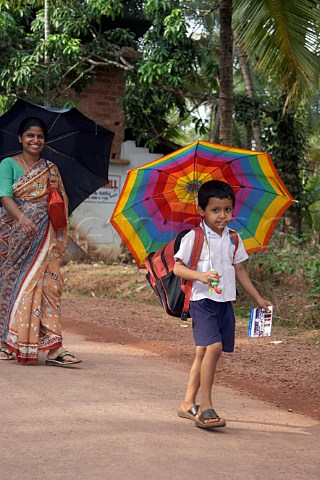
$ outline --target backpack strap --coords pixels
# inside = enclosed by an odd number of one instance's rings
[[[194,243],[191,255],[190,269],[195,270],[197,266],[201,253],[203,245],[204,240],[204,236],[203,231],[201,227],[194,228],[195,236]],[[183,321],[187,321],[192,288],[193,280],[181,280],[181,286],[184,292],[185,296],[184,301],[183,310],[181,314],[181,318]]]
[[[230,240],[231,242],[235,247],[233,254],[233,261],[234,263],[236,253],[237,253],[238,248],[239,244],[239,237],[236,231],[231,229],[229,231],[230,236]]]

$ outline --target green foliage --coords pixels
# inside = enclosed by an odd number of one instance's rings
[[[306,144],[306,131],[300,121],[296,112],[290,111],[283,112],[283,105],[274,108],[268,119],[266,116],[266,126],[264,130],[264,139],[267,150],[271,152],[276,166],[280,173],[283,180],[296,200],[301,201],[302,185],[302,180],[300,174],[305,166],[305,159],[304,155]]]
[[[289,215],[294,219],[293,224],[297,232],[302,233],[302,210],[306,208],[306,199],[304,193],[304,184],[307,173],[306,168],[305,150],[307,145],[307,132],[302,120],[304,116],[299,116],[299,112],[288,109],[284,112],[283,97],[274,104],[272,109],[265,118],[264,139],[266,150],[272,153],[272,157],[275,165],[283,181],[293,197],[298,203],[294,204]]]
[[[235,117],[237,121],[243,124],[247,124],[253,120],[255,120],[261,116],[261,111],[260,100],[257,98],[251,98],[245,94],[237,93],[234,97],[234,103]]]
[[[320,248],[319,244],[311,243],[309,237],[305,236],[298,237],[294,234],[285,235],[280,233],[274,235],[269,244],[267,253],[259,252],[250,255],[248,262],[248,270],[255,284],[259,285],[262,279],[269,285],[269,291],[273,291],[271,285],[278,285],[281,294],[281,286],[287,290],[292,284],[291,292],[288,297],[294,299],[304,296],[308,298],[310,304],[309,309],[304,312],[299,309],[300,303],[288,304],[282,317],[291,317],[293,323],[297,324],[298,320],[297,316],[298,312],[302,315],[300,322],[305,326],[319,328],[320,300]]]
[[[315,237],[317,236],[320,237],[320,173],[314,173],[312,177],[309,179],[304,188],[305,194],[305,203],[306,207],[305,212],[305,216],[310,225]]]
[[[112,27],[112,22],[117,18],[123,18],[128,2],[117,0],[86,0],[82,2],[73,0],[65,3],[58,1],[50,1],[48,14],[50,31],[48,37],[44,38],[45,13],[42,7],[44,2],[1,2],[0,11],[0,23],[3,27],[0,34],[1,61],[0,91],[3,95],[36,98],[41,103],[61,103],[65,101],[64,93],[72,88],[79,93],[92,81],[94,69],[98,66],[127,68],[123,58],[122,47],[135,48],[136,42],[133,33],[124,28]],[[50,91],[50,98],[44,98],[46,91]],[[111,23],[107,29],[103,25],[107,21]]]
[[[320,250],[320,246],[315,243],[311,244],[310,239],[307,235],[297,236],[293,233],[287,234],[276,232],[272,238],[268,246],[267,253],[263,252],[258,252],[250,256],[250,265],[256,265],[263,264],[264,268],[271,275],[278,275],[283,273],[287,273],[291,275],[295,274],[298,269],[305,268],[303,274],[307,278],[311,277],[307,272],[312,270],[312,266],[318,264],[319,260],[318,256]],[[318,276],[320,280],[320,269],[318,269]]]
[[[274,77],[281,91],[285,91],[288,96],[296,102],[312,92],[319,76],[319,58],[316,46],[319,46],[319,9],[318,2],[310,1],[299,1],[293,0],[279,1],[234,0],[233,21],[233,27],[246,48],[246,52],[254,62],[256,70],[264,74],[266,78]]]
[[[208,133],[207,121],[193,113],[208,96],[214,82],[212,74],[214,61],[208,61],[208,57],[212,59],[207,48],[194,40],[190,34],[190,25],[185,11],[176,7],[183,2],[165,1],[161,2],[150,0],[145,3],[145,13],[152,22],[152,26],[144,36],[142,54],[137,60],[134,71],[128,72],[127,77],[126,90],[123,102],[127,123],[134,131],[138,143],[142,143],[151,148],[158,142],[161,136],[175,140],[180,136],[179,128],[188,118],[199,137]]]
[[[2,114],[8,110],[11,106],[15,99],[7,96],[1,96],[0,94],[0,114]]]
[[[193,113],[207,95],[213,84],[217,85],[217,71],[216,62],[208,61],[210,49],[200,45],[191,37],[185,7],[189,2],[149,0],[145,2],[90,0],[83,1],[71,0],[64,3],[57,0],[50,0],[48,13],[50,30],[46,41],[44,37],[45,13],[43,8],[44,2],[1,2],[0,24],[5,27],[0,33],[3,45],[8,40],[8,47],[1,59],[0,92],[12,99],[16,96],[34,99],[39,103],[60,104],[65,102],[67,93],[72,89],[80,94],[93,79],[96,68],[121,68],[126,72],[127,86],[125,95],[122,99],[128,126],[134,129],[137,141],[153,148],[163,135],[174,140],[179,137],[179,124],[190,118],[198,135],[207,134],[207,123]],[[137,51],[138,40],[132,32],[125,28],[119,28],[119,22],[128,15],[135,19],[148,19],[150,28],[139,42],[141,54],[132,53]],[[18,43],[10,43],[11,38],[19,39]],[[51,97],[45,98],[48,91]],[[191,90],[191,99],[187,99]],[[174,123],[169,122],[174,117]]]
[[[294,198],[298,203],[294,204],[288,213],[293,218],[293,224],[298,232],[302,233],[305,227],[313,229],[314,233],[319,232],[316,212],[319,198],[319,187],[316,175],[308,169],[307,156],[307,139],[312,127],[308,123],[306,114],[304,110],[294,110],[284,106],[285,99],[283,96],[274,100],[276,89],[274,85],[269,85],[269,95],[260,95],[260,98],[251,98],[242,93],[236,93],[235,98],[235,120],[244,128],[253,121],[259,120],[262,131],[263,148],[272,154],[273,161],[284,183]],[[315,209],[315,215],[311,212]]]

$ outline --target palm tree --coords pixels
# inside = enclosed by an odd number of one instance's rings
[[[235,52],[238,58],[246,93],[250,99],[254,99],[256,97],[250,64],[243,44],[234,31],[234,38]],[[252,137],[254,138],[256,150],[262,151],[262,141],[260,120],[257,114],[257,117],[251,120],[251,124],[247,125],[247,130],[253,133],[248,140],[247,144],[247,148],[251,148]]]
[[[219,135],[220,143],[226,145],[231,145],[232,141],[232,122],[233,100],[233,49],[232,26],[232,0],[220,0],[220,98],[220,133]]]
[[[283,92],[287,97],[287,102],[297,102],[310,93],[316,84],[319,72],[319,57],[316,51],[318,40],[317,30],[319,23],[319,11],[318,2],[311,0],[287,0],[283,2],[268,0],[261,1],[251,0],[234,0],[233,28],[249,59],[253,60],[256,70],[267,76],[275,78],[280,84]]]
[[[319,71],[319,42],[318,38],[319,10],[318,2],[311,0],[287,0],[283,2],[266,0],[262,1],[250,0],[220,0],[220,46],[221,50],[220,63],[220,143],[231,143],[232,135],[232,80],[233,76],[231,63],[232,55],[232,32],[230,28],[231,17],[233,30],[247,94],[251,98],[255,97],[249,61],[252,60],[257,71],[274,78],[280,83],[282,91],[286,96],[285,106],[290,102],[297,106],[301,99],[309,95],[317,82]],[[259,125],[253,125],[257,147],[261,145],[259,137]]]

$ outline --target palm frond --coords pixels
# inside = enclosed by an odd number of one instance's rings
[[[317,53],[318,38],[317,31],[319,23],[319,9],[316,2],[309,0],[234,0],[233,27],[245,46],[247,55],[253,59],[259,72],[282,79],[284,89],[291,94],[300,95],[304,92],[309,92],[316,83],[320,65]]]

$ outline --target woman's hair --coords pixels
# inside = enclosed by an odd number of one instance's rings
[[[203,183],[200,188],[198,192],[198,204],[204,211],[207,206],[209,202],[209,198],[212,197],[222,199],[227,199],[231,200],[234,208],[235,202],[235,195],[233,190],[230,185],[222,181],[218,180],[210,180],[210,181]]]
[[[19,126],[18,131],[18,135],[22,137],[23,133],[32,127],[38,127],[42,130],[45,140],[47,139],[47,133],[48,133],[46,124],[39,118],[37,117],[27,117],[23,120],[22,120]]]

